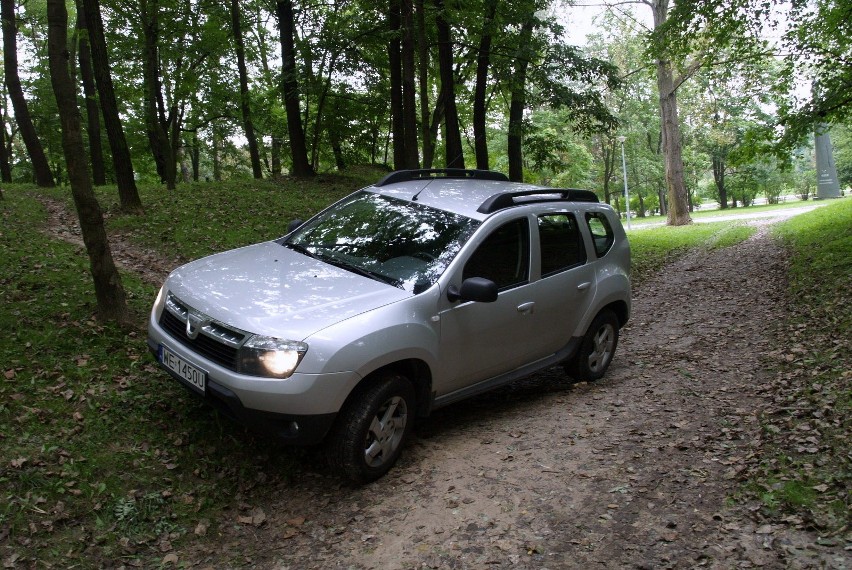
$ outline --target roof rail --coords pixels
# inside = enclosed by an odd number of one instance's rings
[[[538,188],[534,190],[528,190],[498,193],[491,196],[483,202],[477,210],[480,213],[487,214],[516,205],[515,199],[520,197],[533,196],[541,196],[537,199],[532,199],[527,202],[542,202],[561,201],[584,202],[598,203],[599,199],[592,191],[579,189]],[[554,198],[553,195],[558,195],[558,198]]]
[[[379,187],[399,182],[436,178],[457,178],[483,180],[501,181],[508,182],[509,180],[505,174],[499,172],[487,170],[459,169],[426,169],[400,170],[389,173],[373,186]]]

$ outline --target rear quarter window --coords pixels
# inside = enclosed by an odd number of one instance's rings
[[[585,216],[593,241],[595,251],[598,258],[603,257],[611,248],[614,242],[614,233],[611,225],[605,214],[598,212],[588,212]]]

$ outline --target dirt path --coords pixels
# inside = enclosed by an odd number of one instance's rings
[[[560,369],[553,369],[507,388],[442,410],[418,426],[415,438],[390,476],[358,490],[342,486],[311,464],[291,483],[255,484],[263,488],[262,499],[249,486],[222,519],[201,525],[196,532],[206,536],[187,549],[173,552],[169,561],[190,567],[410,569],[415,568],[852,568],[852,554],[841,545],[820,546],[817,535],[796,529],[794,522],[764,521],[753,505],[726,506],[760,450],[758,413],[769,397],[761,391],[769,374],[761,357],[772,348],[771,326],[784,317],[785,256],[767,235],[765,224],[754,238],[732,248],[690,254],[635,290],[633,314],[608,375],[598,383],[570,385]]]
[[[156,252],[139,247],[129,241],[124,235],[113,233],[109,236],[111,252],[114,260],[120,268],[134,272],[144,281],[159,288],[170,271],[183,262],[177,258],[166,258]],[[81,231],[76,213],[67,209],[64,201],[47,197],[43,195],[37,195],[38,199],[46,208],[49,221],[44,230],[50,235],[84,248]]]

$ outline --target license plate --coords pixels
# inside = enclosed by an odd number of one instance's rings
[[[162,364],[179,378],[184,381],[192,388],[199,393],[204,394],[206,385],[206,373],[202,370],[173,353],[163,345],[159,345],[159,359]]]

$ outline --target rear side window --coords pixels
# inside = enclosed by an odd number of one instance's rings
[[[586,220],[592,236],[595,250],[598,258],[603,257],[610,249],[614,242],[614,234],[610,222],[603,213],[595,212],[586,214]]]
[[[481,277],[494,281],[501,290],[528,282],[529,254],[529,225],[526,218],[521,218],[505,224],[496,229],[482,242],[466,263],[463,272],[463,280],[472,277]]]
[[[577,221],[573,214],[567,213],[540,215],[538,221],[541,258],[541,270],[542,278],[581,264],[586,261],[586,252],[579,229]]]

